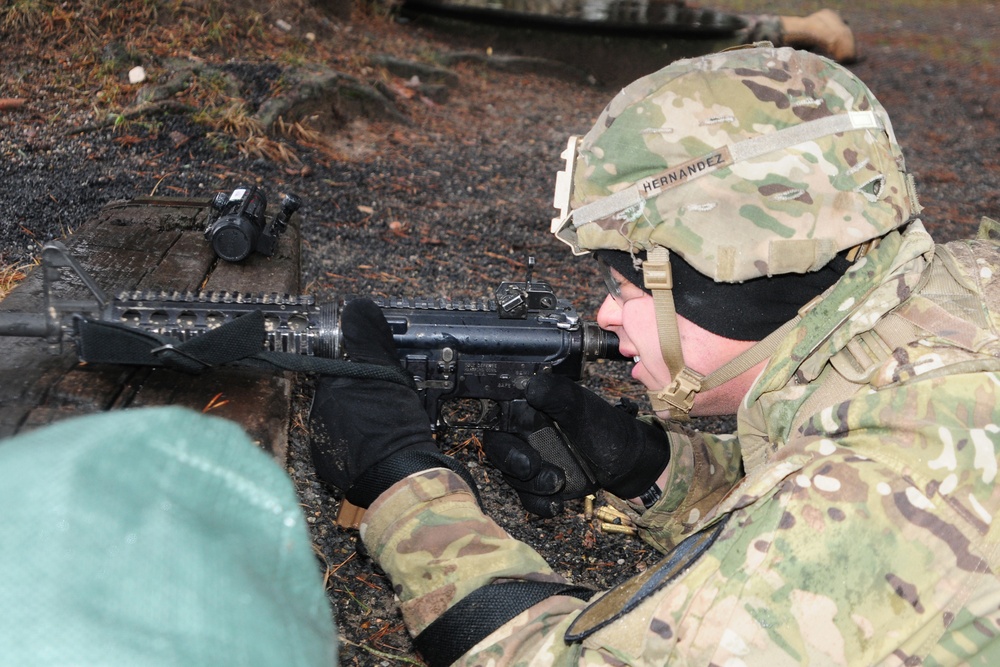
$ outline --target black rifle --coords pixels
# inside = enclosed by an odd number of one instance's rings
[[[43,337],[55,345],[72,339],[81,361],[163,366],[196,373],[221,363],[267,364],[290,370],[355,375],[388,370],[345,361],[338,318],[346,298],[318,305],[312,296],[253,295],[227,292],[164,292],[130,291],[111,296],[104,291],[59,241],[45,245],[41,258],[45,300],[43,312],[0,312],[0,335]],[[526,281],[501,283],[491,299],[472,301],[374,297],[392,329],[404,377],[384,377],[414,385],[422,398],[432,428],[481,428],[523,433],[525,421],[534,414],[524,401],[523,390],[530,377],[540,373],[555,373],[582,380],[586,362],[598,359],[620,359],[617,336],[581,319],[569,302],[556,297],[549,283],[531,280],[533,258],[529,258]],[[559,436],[540,426],[532,444],[549,460],[567,470],[566,448],[550,438]],[[68,274],[75,274],[91,294],[89,299],[58,300],[55,287]]]

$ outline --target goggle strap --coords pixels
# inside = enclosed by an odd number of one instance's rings
[[[871,111],[845,113],[824,117],[724,146],[707,154],[644,179],[633,185],[613,194],[580,207],[571,212],[574,228],[593,222],[614,217],[634,207],[644,207],[646,201],[668,190],[733,164],[829,136],[855,130],[886,129],[877,115]],[[913,188],[909,188],[911,199],[915,199]]]
[[[762,156],[780,150],[818,139],[827,136],[855,130],[882,129],[882,125],[875,113],[871,111],[863,111],[827,116],[732,144],[729,148],[733,160],[737,162]]]
[[[636,186],[632,186],[580,208],[572,212],[573,227],[578,228],[593,221],[610,218],[624,211],[637,207],[641,209],[645,204],[645,199],[639,192]]]

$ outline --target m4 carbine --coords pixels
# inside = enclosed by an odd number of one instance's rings
[[[388,379],[414,385],[423,402],[432,428],[459,427],[516,431],[514,421],[523,420],[525,384],[538,373],[557,373],[580,381],[587,361],[620,358],[617,336],[581,319],[569,302],[556,297],[548,283],[531,280],[532,258],[525,282],[501,282],[492,299],[461,300],[373,297],[391,326],[403,375],[393,378],[394,370],[346,361],[338,319],[346,299],[317,304],[312,296],[253,295],[227,292],[166,292],[128,291],[112,296],[104,291],[60,242],[46,244],[41,258],[45,302],[43,312],[0,312],[0,335],[45,337],[52,344],[74,341],[79,359],[91,363],[120,363],[167,367],[195,373],[223,363],[269,365],[288,370],[365,376],[367,372],[389,374]],[[72,274],[89,290],[90,299],[59,300],[55,286]],[[447,410],[454,399],[473,399],[461,403],[462,410]]]

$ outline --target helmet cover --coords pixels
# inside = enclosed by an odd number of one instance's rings
[[[662,246],[684,258],[694,269],[718,282],[738,282],[762,276],[817,271],[839,253],[902,226],[920,210],[887,114],[865,84],[843,67],[816,54],[764,44],[676,62],[629,85],[610,102],[586,137],[571,140],[567,153],[571,193],[552,229],[579,254],[603,248],[636,252]]]

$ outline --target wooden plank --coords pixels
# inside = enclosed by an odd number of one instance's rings
[[[76,407],[88,412],[104,411],[111,409],[123,385],[131,380],[138,370],[132,367],[104,365],[99,366],[82,364],[76,366],[69,372],[62,375],[51,385],[45,399],[45,405],[65,409]]]
[[[157,405],[179,405],[201,412],[228,419],[240,423],[254,441],[282,463],[287,455],[287,430],[289,422],[292,382],[289,374],[266,373],[246,368],[223,368],[193,377],[165,369],[153,369],[148,376],[134,382],[126,388],[115,407],[141,407]]]
[[[202,290],[216,260],[214,254],[200,231],[182,231],[172,247],[169,253],[149,272],[139,281],[137,287],[144,290],[159,289],[168,287],[182,292]]]
[[[291,374],[244,368],[217,369],[195,377],[163,369],[79,364],[69,343],[61,350],[39,338],[0,337],[0,438],[73,416],[106,410],[157,405],[182,405],[235,421],[281,463],[287,451],[287,431],[290,420]],[[182,291],[212,290],[298,294],[300,277],[298,223],[294,217],[271,259],[256,255],[236,266],[217,259],[203,235],[209,211],[200,200],[146,199],[110,204],[63,243],[108,294],[132,289]],[[0,311],[42,312],[44,301],[42,270],[34,270],[0,305]],[[55,293],[61,299],[85,299],[90,295],[80,281],[61,281]]]
[[[45,402],[50,387],[77,364],[74,354],[51,354],[48,350],[48,344],[41,340],[32,338],[11,338],[6,341],[0,340],[2,358],[0,362],[0,436],[11,435],[19,431],[32,409]]]

